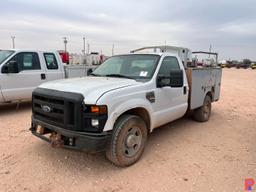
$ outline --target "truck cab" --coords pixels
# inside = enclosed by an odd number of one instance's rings
[[[36,87],[45,82],[53,80],[58,79],[64,78],[64,69],[58,53],[56,52],[47,52],[31,50],[0,50],[0,89],[1,93],[0,98],[0,103],[15,101],[31,99],[32,92]]]
[[[171,47],[166,52],[166,48],[160,47],[161,52],[141,53],[134,52],[126,55],[117,55],[110,58],[101,65],[88,77],[65,80],[61,80],[45,83],[39,86],[33,93],[33,111],[31,132],[36,136],[51,143],[52,147],[64,147],[92,152],[99,151],[106,151],[106,155],[110,161],[119,166],[128,166],[138,161],[143,152],[148,135],[156,128],[164,124],[183,117],[186,112],[191,110],[195,110],[195,119],[204,122],[210,118],[211,102],[217,101],[219,97],[220,77],[219,68],[215,68],[203,69],[194,71],[186,69],[184,60],[182,60],[178,53],[185,53],[174,48],[174,52],[170,51]],[[195,74],[197,78],[192,78]],[[190,90],[192,86],[194,91]]]

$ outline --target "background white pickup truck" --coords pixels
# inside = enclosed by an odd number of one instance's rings
[[[147,53],[134,53],[130,54],[113,56],[107,60],[101,65],[88,77],[56,81],[43,84],[36,89],[33,93],[33,111],[31,132],[38,137],[49,142],[55,147],[63,146],[68,148],[89,151],[106,151],[107,158],[119,166],[128,166],[134,163],[141,157],[147,140],[148,134],[158,127],[171,121],[175,120],[184,116],[187,111],[192,111],[194,120],[204,122],[209,120],[211,113],[211,103],[218,100],[220,95],[221,75],[221,69],[215,66],[201,67],[188,67],[190,51],[184,48],[170,47],[153,47],[154,51]],[[160,48],[160,52],[156,52],[156,48]]]
[[[45,82],[60,79],[72,77],[77,77],[86,76],[88,69],[94,67],[80,66],[64,66],[61,60],[59,53],[54,51],[53,52],[49,51],[21,50],[0,50],[0,104],[3,103],[31,99],[32,92],[36,87]]]

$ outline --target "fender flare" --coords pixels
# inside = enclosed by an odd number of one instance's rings
[[[114,111],[110,113],[107,121],[104,128],[104,131],[108,131],[112,130],[116,121],[121,115],[130,110],[137,108],[141,108],[145,109],[148,113],[150,120],[150,124],[149,128],[150,132],[154,129],[153,128],[152,126],[154,121],[154,117],[152,116],[153,112],[153,109],[150,103],[149,102],[142,99],[132,99],[123,103],[117,107],[116,107]]]

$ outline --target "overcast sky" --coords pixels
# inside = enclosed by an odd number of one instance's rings
[[[115,53],[125,53],[133,49],[149,45],[164,45],[165,41],[169,45],[181,46],[190,48],[193,50],[208,50],[211,43],[213,50],[219,52],[221,59],[226,58],[238,59],[247,58],[256,60],[256,0],[250,0],[160,0],[156,1],[150,0],[110,0],[106,1],[86,0],[44,0],[40,1],[30,0],[6,0],[1,2],[0,10],[0,48],[11,49],[11,36],[15,35],[16,48],[49,49],[59,50],[64,49],[63,40],[64,35],[68,38],[68,51],[72,52],[81,53],[82,47],[82,39],[84,35],[89,42],[92,51],[98,51],[102,50],[107,55],[111,54],[112,44],[115,44]]]

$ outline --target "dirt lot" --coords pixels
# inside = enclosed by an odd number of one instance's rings
[[[256,81],[256,71],[239,69],[224,69],[223,74],[221,100],[213,105],[212,117],[208,123],[198,123],[188,119],[181,119],[155,130],[150,137],[144,154],[141,160],[133,166],[128,168],[117,168],[107,161],[103,154],[90,155],[85,153],[72,151],[64,149],[53,149],[45,142],[31,135],[29,131],[31,111],[30,104],[22,104],[19,110],[16,110],[14,105],[0,107],[0,163],[0,191],[43,191],[47,192],[54,191],[91,191],[108,192],[131,191],[174,191],[244,191],[244,179],[250,177],[256,179]]]

